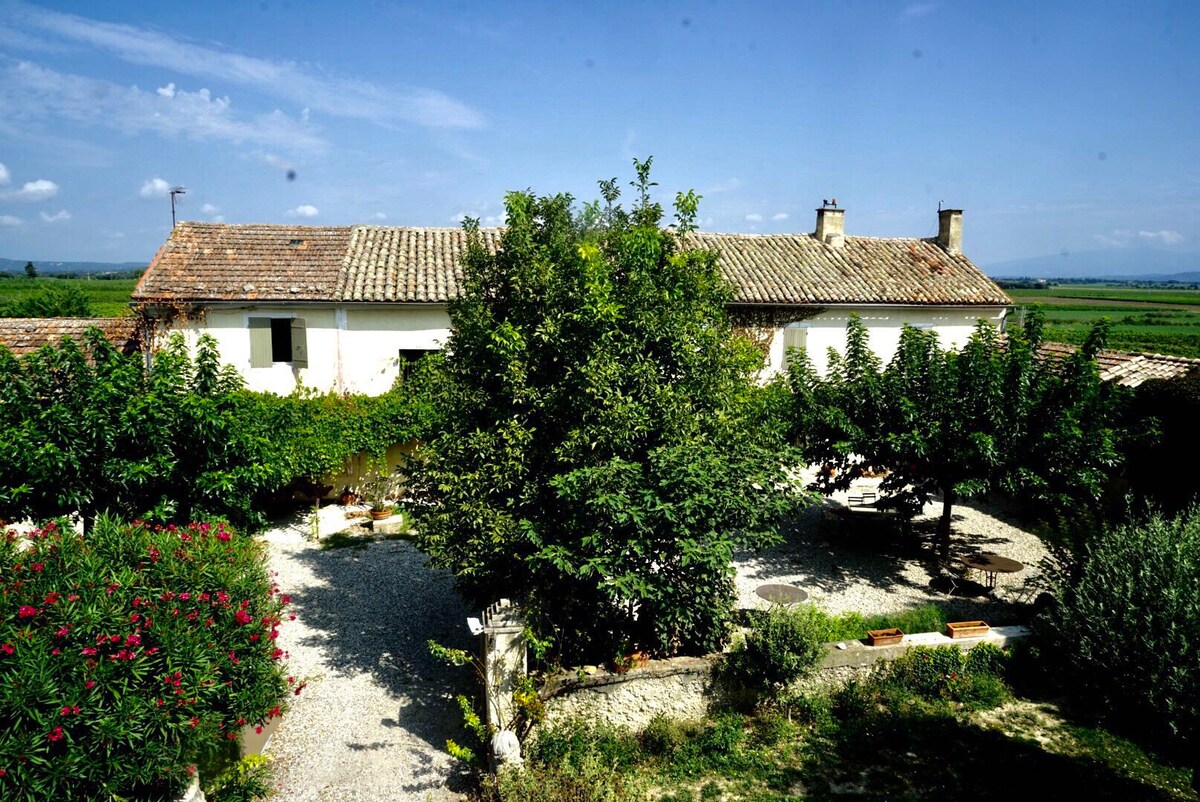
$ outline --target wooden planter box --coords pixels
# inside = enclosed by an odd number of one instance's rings
[[[965,621],[963,622],[948,622],[946,626],[946,634],[953,639],[981,637],[987,634],[990,628],[984,621]]]
[[[899,628],[889,628],[887,629],[868,631],[868,644],[871,646],[881,646],[898,644],[902,641],[904,634]]]

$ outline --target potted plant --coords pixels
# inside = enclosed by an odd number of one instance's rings
[[[359,488],[359,498],[370,507],[368,511],[372,520],[382,520],[393,515],[396,505],[396,500],[401,493],[401,477],[397,471],[392,473],[379,473],[373,476]]]
[[[892,645],[900,643],[904,637],[904,633],[898,628],[892,628],[868,631],[868,641],[870,646],[879,646]]]

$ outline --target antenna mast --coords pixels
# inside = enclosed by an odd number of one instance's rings
[[[172,224],[173,230],[176,226],[176,196],[181,195],[186,193],[186,188],[182,186],[175,186],[169,192],[171,200]]]

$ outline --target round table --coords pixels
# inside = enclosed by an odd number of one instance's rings
[[[962,564],[969,569],[982,571],[985,575],[986,586],[990,589],[996,588],[996,576],[1000,573],[1014,573],[1022,571],[1025,567],[1023,563],[989,552],[965,555],[961,559]]]
[[[755,593],[761,598],[773,604],[788,605],[802,603],[808,599],[808,594],[803,590],[792,585],[784,584],[765,584],[757,587]]]

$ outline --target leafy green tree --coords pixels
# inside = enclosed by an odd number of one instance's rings
[[[46,288],[35,294],[0,306],[0,317],[54,318],[59,317],[92,317],[93,311],[85,293],[75,286]]]
[[[884,504],[897,506],[906,515],[916,514],[937,496],[943,507],[937,528],[941,553],[948,554],[955,502],[1001,488],[1051,517],[1054,512],[1095,505],[1117,460],[1115,421],[1119,406],[1118,392],[1100,382],[1094,356],[1103,343],[1104,327],[1098,328],[1086,346],[1064,361],[1037,358],[1042,318],[1034,312],[1024,330],[1010,331],[1003,343],[995,329],[982,320],[961,351],[940,349],[935,333],[904,326],[895,356],[885,369],[868,345],[868,332],[857,316],[848,321],[846,356],[835,355],[827,376],[818,377],[804,359],[794,361],[789,377],[795,400],[796,433],[810,460],[827,466],[818,479],[823,492],[844,489],[869,469],[887,469],[883,482]]]
[[[38,272],[32,261],[28,261],[24,267],[25,274],[29,278],[37,278]]]
[[[698,198],[690,192],[677,195],[675,231],[662,229],[663,209],[651,200],[650,160],[635,163],[637,200],[631,211],[619,207],[616,180],[600,182],[604,200],[575,211],[571,196],[513,192],[506,197],[507,227],[496,252],[485,250],[472,220],[461,298],[449,305],[453,328],[435,401],[443,415],[412,477],[415,496],[425,504],[419,542],[435,565],[453,570],[462,589],[482,602],[504,595],[522,601],[537,633],[553,640],[562,658],[605,658],[635,646],[660,654],[713,651],[727,638],[732,595],[732,549],[772,541],[778,516],[793,498],[782,491],[787,452],[757,441],[743,423],[756,389],[751,381],[762,357],[748,342],[734,339],[725,309],[730,291],[718,272],[715,253],[687,248],[679,234],[693,228]]]

